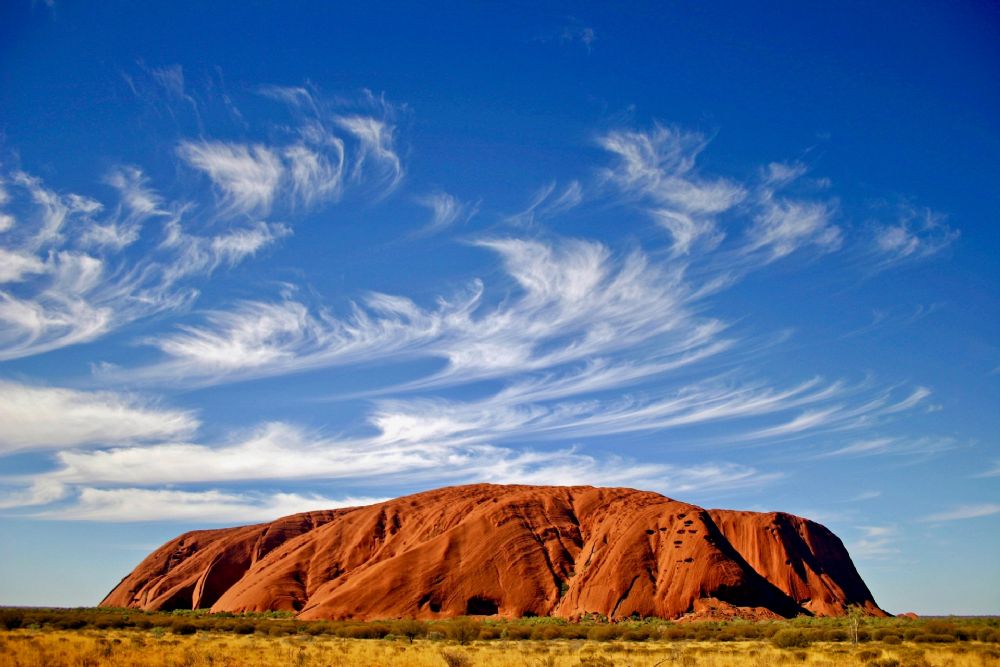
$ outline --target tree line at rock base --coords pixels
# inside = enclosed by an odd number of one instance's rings
[[[179,610],[171,612],[148,612],[132,609],[93,608],[7,608],[0,608],[0,630],[33,629],[39,630],[134,629],[160,634],[190,635],[200,632],[217,632],[241,635],[256,634],[274,636],[299,635],[328,636],[355,639],[429,639],[452,640],[464,644],[477,640],[546,640],[569,639],[597,641],[727,641],[768,640],[778,648],[800,648],[815,642],[860,643],[874,641],[890,644],[903,642],[942,643],[975,641],[1000,644],[1000,617],[863,618],[855,629],[850,618],[801,618],[777,621],[709,621],[681,623],[658,619],[633,619],[611,623],[600,617],[591,617],[574,622],[548,617],[509,619],[466,617],[427,621],[400,619],[380,621],[299,621],[286,612],[239,614],[223,613],[213,614],[205,610]]]

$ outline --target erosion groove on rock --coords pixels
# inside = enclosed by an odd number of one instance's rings
[[[553,487],[480,484],[432,490],[370,506],[299,514],[255,526],[188,532],[154,551],[105,598],[101,605],[161,610],[203,608],[230,612],[288,610],[305,619],[437,618],[464,615],[550,615],[575,619],[587,613],[618,619],[632,616],[672,618],[768,618],[810,614],[824,616],[844,614],[850,605],[859,605],[871,614],[882,615],[840,540],[823,526],[790,514],[704,509],[654,493],[623,488]]]

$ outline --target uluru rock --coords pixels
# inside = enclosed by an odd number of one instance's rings
[[[789,514],[707,510],[654,493],[623,488],[555,487],[479,484],[429,491],[369,506],[300,514],[253,526],[188,532],[154,551],[100,603],[104,606],[165,610],[209,607],[215,612],[287,610],[304,619],[440,618],[461,615],[549,615],[570,618],[596,613],[614,620],[632,616],[672,618],[710,616],[757,618],[844,614],[850,605],[859,605],[872,615],[882,615],[839,538],[821,525]]]

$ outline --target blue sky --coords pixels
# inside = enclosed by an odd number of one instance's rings
[[[652,3],[614,9],[597,4],[255,3],[7,3],[0,18],[0,604],[94,605],[149,550],[185,529],[263,520],[297,511],[361,503],[445,485],[479,481],[632,486],[707,506],[790,511],[818,520],[841,535],[880,605],[896,613],[1000,613],[1000,333],[997,211],[1000,206],[1000,14],[984,2],[932,7],[901,3],[816,5]]]

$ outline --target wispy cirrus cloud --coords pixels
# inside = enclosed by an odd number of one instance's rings
[[[891,265],[926,259],[943,251],[959,238],[960,232],[946,224],[947,217],[929,209],[921,209],[911,206],[903,206],[895,223],[875,225],[871,253],[879,258],[879,268],[885,268]]]
[[[992,503],[982,503],[978,504],[969,504],[957,506],[952,509],[930,514],[921,518],[920,521],[925,522],[946,522],[970,519],[979,518],[1000,514],[1000,504]]]
[[[18,172],[15,176],[16,191],[12,202],[21,213],[22,223],[3,239],[2,254],[8,259],[0,283],[0,360],[30,356],[72,345],[92,341],[131,321],[188,305],[197,293],[190,281],[213,273],[220,265],[234,266],[289,233],[286,226],[261,222],[236,224],[220,234],[194,235],[184,229],[191,213],[186,206],[167,211],[138,168],[114,169],[108,179],[118,193],[117,203],[110,207],[78,195],[57,193],[38,178]],[[154,219],[158,225],[148,235],[160,239],[138,255],[123,253]]]
[[[730,421],[745,430],[762,419],[781,420],[783,415],[815,405],[835,406],[829,412],[848,411],[868,424],[903,410],[912,400],[851,403],[850,391],[838,385],[825,385],[815,381],[778,392],[765,387],[687,387],[683,392],[665,399],[635,400],[566,400],[630,383],[641,370],[610,365],[589,366],[562,377],[535,377],[479,400],[451,401],[438,398],[385,399],[377,401],[366,419],[370,433],[325,437],[282,422],[269,423],[232,440],[208,444],[179,441],[112,447],[94,451],[64,450],[56,453],[54,470],[32,480],[45,485],[18,492],[22,498],[37,495],[39,503],[54,502],[52,488],[65,487],[59,500],[80,490],[125,486],[140,488],[179,484],[225,484],[285,480],[340,480],[366,484],[426,483],[443,484],[473,481],[622,484],[674,493],[716,493],[771,483],[780,475],[741,464],[718,461],[695,466],[669,465],[670,447],[658,453],[653,461],[584,452],[578,446],[546,448],[537,445],[647,430],[660,432]],[[829,423],[811,422],[813,432],[846,427],[835,415]]]
[[[0,496],[0,507],[15,508],[23,513],[33,506],[32,516],[119,521],[150,519],[192,519],[194,507],[202,506],[206,518],[223,511],[226,520],[256,520],[307,509],[330,508],[337,501],[308,495],[165,489],[163,485],[221,484],[256,482],[258,486],[280,480],[285,484],[321,479],[326,484],[344,482],[369,484],[495,482],[620,485],[657,489],[669,494],[721,492],[770,484],[781,475],[734,463],[716,462],[687,466],[637,461],[614,455],[589,455],[573,447],[552,450],[504,447],[474,442],[422,429],[422,438],[411,428],[404,433],[388,423],[380,424],[380,435],[355,438],[325,438],[284,423],[269,423],[234,441],[205,445],[177,442],[111,448],[97,451],[63,450],[56,456],[57,469],[32,479],[27,488]]]
[[[276,517],[309,511],[361,506],[381,502],[387,498],[355,497],[332,498],[317,494],[281,492],[238,492],[218,490],[189,491],[168,489],[120,488],[113,489],[81,488],[75,494],[75,501],[71,506],[32,514],[34,518],[65,520],[115,522],[160,521],[222,523],[272,521]]]
[[[577,207],[583,202],[584,196],[582,185],[579,181],[573,180],[560,190],[557,183],[553,181],[538,189],[532,196],[528,206],[524,209],[505,218],[508,223],[520,226],[530,226],[534,224],[563,214]]]
[[[127,522],[144,521],[169,521],[223,523],[266,521],[300,512],[366,505],[384,501],[385,497],[331,497],[313,493],[281,492],[238,492],[216,489],[191,491],[172,489],[135,487],[103,488],[85,486],[70,489],[56,482],[49,494],[38,488],[20,498],[17,504],[0,502],[0,508],[16,507],[34,518],[79,521]],[[752,468],[730,464],[707,464],[688,468],[658,465],[638,466],[613,458],[603,461],[565,453],[559,457],[540,456],[536,462],[530,454],[513,460],[493,459],[485,461],[491,467],[477,466],[458,471],[451,480],[501,483],[630,486],[676,494],[731,492],[735,489],[767,486],[781,475],[760,473]],[[68,501],[57,508],[33,510],[33,506],[49,504],[58,500]]]
[[[838,249],[842,243],[842,233],[839,227],[831,223],[833,211],[829,205],[824,203],[769,199],[763,206],[761,211],[755,215],[753,224],[748,232],[748,242],[744,250],[748,253],[763,250],[767,251],[769,261],[783,257],[804,246],[812,245],[822,252],[826,252]]]
[[[586,25],[577,19],[571,18],[567,24],[562,28],[559,34],[559,41],[564,44],[578,43],[583,45],[586,49],[588,53],[592,51],[594,43],[598,40],[597,32],[593,27]]]
[[[721,177],[702,176],[695,166],[697,158],[707,145],[707,139],[701,134],[655,124],[650,131],[628,130],[614,130],[598,138],[599,145],[616,157],[616,164],[602,171],[602,178],[645,207],[654,220],[671,234],[675,253],[681,255],[689,254],[699,242],[713,248],[723,236],[716,226],[716,216],[733,208],[747,197],[747,189],[735,181]]]
[[[845,240],[842,228],[834,222],[837,207],[832,200],[816,196],[818,189],[815,182],[808,188],[809,194],[789,195],[787,191],[802,180],[809,168],[803,163],[768,163],[755,177],[741,180],[729,177],[708,175],[696,165],[700,155],[708,145],[708,138],[700,133],[655,124],[650,130],[614,130],[599,137],[598,144],[615,157],[615,163],[599,172],[603,181],[614,186],[671,235],[673,253],[677,256],[704,255],[716,250],[725,241],[729,241],[723,252],[727,263],[742,270],[760,267],[809,246],[822,254],[839,249]],[[730,223],[724,228],[718,223],[723,217]]]
[[[46,266],[42,259],[33,254],[21,251],[13,251],[0,248],[0,284],[20,282],[29,276],[46,272]]]
[[[151,441],[188,435],[195,431],[199,424],[192,412],[160,408],[131,395],[109,392],[88,392],[56,387],[34,386],[0,379],[0,421],[3,425],[0,435],[0,454],[23,450],[56,449],[86,445],[105,447],[140,441]]]
[[[908,438],[897,436],[888,437],[884,436],[857,440],[831,450],[818,454],[817,458],[846,457],[862,457],[886,455],[918,458],[937,454],[956,448],[956,443],[949,438],[914,437]]]
[[[341,115],[305,89],[299,94],[285,94],[293,120],[272,134],[285,140],[272,143],[225,141],[209,138],[177,141],[176,154],[184,167],[207,176],[216,197],[208,201],[195,190],[167,196],[158,191],[139,167],[127,165],[112,168],[103,179],[117,196],[103,200],[81,194],[60,192],[38,177],[16,169],[1,175],[3,215],[0,228],[0,360],[21,358],[95,340],[133,321],[186,307],[199,295],[194,283],[224,268],[234,267],[291,234],[292,226],[260,219],[279,206],[288,214],[340,198],[348,179],[355,189],[380,196],[390,192],[403,176],[402,161],[393,151],[393,105],[368,93],[359,104],[345,106]],[[165,103],[184,99],[199,107],[186,90],[180,68],[149,71],[150,81],[167,92]]]
[[[895,557],[900,550],[896,543],[900,536],[899,527],[894,525],[884,525],[880,526],[859,526],[862,537],[852,541],[850,552],[856,556],[868,559],[885,559]]]
[[[975,475],[977,477],[1000,477],[1000,460],[994,460],[991,467],[987,468],[986,470]]]
[[[423,234],[434,234],[458,224],[464,223],[477,214],[479,209],[480,202],[462,202],[452,195],[444,192],[436,192],[416,198],[416,202],[430,211],[431,217],[429,222],[419,231]]]
[[[161,196],[150,187],[148,180],[139,168],[132,166],[124,166],[113,169],[104,180],[120,194],[115,212],[105,220],[95,221],[80,233],[83,245],[102,247],[109,247],[118,252],[138,240],[143,224],[155,218],[170,217],[170,212],[164,209]]]
[[[150,367],[125,370],[133,379],[148,381],[185,379],[210,383],[404,355],[442,358],[448,363],[440,377],[429,379],[426,383],[454,382],[543,369],[630,348],[654,339],[660,340],[660,358],[720,350],[722,323],[696,315],[691,306],[700,296],[696,288],[686,283],[679,271],[653,265],[639,250],[617,258],[601,243],[570,239],[546,242],[511,238],[480,239],[475,245],[497,253],[517,292],[492,307],[487,301],[483,284],[477,280],[456,296],[438,299],[434,308],[425,308],[400,295],[372,294],[353,306],[349,316],[339,318],[323,310],[311,310],[296,301],[242,303],[232,310],[209,313],[207,323],[147,339],[169,357]],[[203,361],[226,358],[222,366]]]
[[[386,191],[392,191],[400,182],[404,175],[402,163],[394,148],[395,130],[393,126],[384,120],[369,116],[353,115],[336,118],[336,122],[344,129],[356,138],[358,142],[355,152],[354,165],[351,174],[354,181],[361,181],[367,170],[374,170]]]
[[[761,386],[728,386],[720,382],[692,383],[668,390],[659,389],[655,398],[634,397],[570,400],[566,398],[612,389],[635,380],[635,375],[619,375],[623,369],[608,368],[598,371],[587,369],[556,379],[511,384],[496,394],[476,401],[458,402],[435,399],[379,400],[369,421],[380,430],[382,440],[407,441],[429,438],[454,439],[459,442],[545,441],[688,429],[719,423],[730,424],[728,443],[742,445],[834,431],[847,431],[871,425],[898,412],[909,399],[895,400],[886,394],[873,401],[869,396],[851,396],[851,390],[839,384],[823,384],[815,380],[782,390]],[[750,425],[767,419],[776,425],[763,430]],[[788,417],[802,411],[809,418]],[[652,376],[657,371],[643,369]]]
[[[261,144],[251,145],[232,144],[215,141],[183,141],[177,148],[178,155],[190,166],[206,174],[218,190],[222,215],[243,214],[268,215],[282,177],[284,167],[275,153]]]

